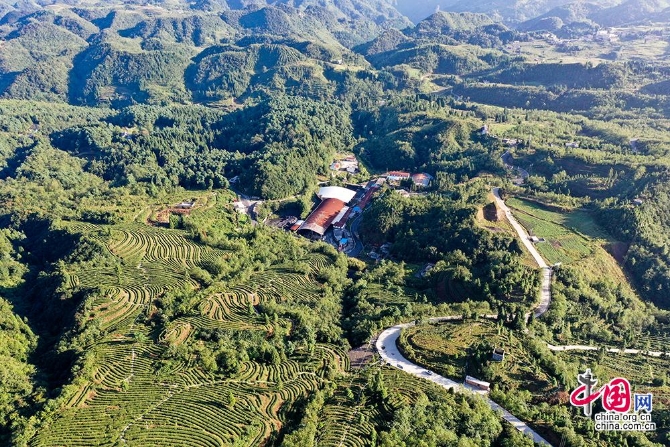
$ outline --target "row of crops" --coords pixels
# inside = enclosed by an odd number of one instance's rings
[[[106,239],[95,225],[82,225],[78,230],[97,235],[119,261],[119,267],[102,266],[68,273],[70,287],[94,287],[102,292],[92,304],[89,316],[99,321],[103,335],[91,347],[95,357],[96,369],[31,442],[35,446],[151,445],[190,446],[259,445],[281,430],[288,407],[327,383],[326,369],[333,365],[343,374],[348,368],[348,356],[337,346],[318,344],[314,352],[296,355],[273,366],[250,361],[242,363],[239,373],[229,377],[203,370],[193,359],[165,358],[167,347],[190,343],[194,333],[201,329],[247,329],[268,332],[267,324],[254,307],[269,300],[299,298],[309,303],[319,299],[320,287],[313,276],[328,263],[326,255],[314,254],[308,259],[309,273],[298,273],[280,266],[252,276],[248,282],[219,293],[213,293],[199,304],[200,315],[181,316],[156,336],[146,322],[155,311],[154,300],[166,292],[179,287],[190,281],[186,270],[222,256],[223,252],[191,242],[178,230],[159,229],[137,225],[113,228]],[[340,417],[350,419],[348,410],[338,410],[335,404],[329,406],[327,418],[335,428]],[[337,432],[333,432],[330,445],[338,444]],[[359,439],[358,432],[352,431],[351,439]]]

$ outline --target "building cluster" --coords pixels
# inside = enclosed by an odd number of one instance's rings
[[[331,187],[322,187],[319,191],[318,196],[322,201],[305,220],[296,222],[292,227],[297,233],[310,238],[322,238],[331,225],[335,225],[341,228],[345,225],[350,215],[350,209],[347,205],[355,196],[356,192],[347,188],[330,186]]]
[[[322,201],[310,214],[305,220],[299,220],[292,225],[291,230],[310,239],[324,239],[336,246],[341,250],[345,250],[350,244],[355,244],[355,239],[346,227],[349,220],[354,217],[360,215],[372,199],[373,195],[381,186],[375,181],[371,181],[364,187],[356,191],[347,188],[332,186],[321,188],[317,195]],[[332,234],[325,235],[332,227]]]
[[[330,165],[330,169],[333,171],[339,172],[343,171],[352,174],[356,174],[360,172],[359,167],[358,161],[354,155],[350,155],[340,160],[336,160]]]
[[[615,33],[608,29],[603,30],[598,30],[593,37],[593,40],[597,42],[604,42],[615,43],[619,41],[619,36]]]
[[[396,184],[406,180],[411,180],[415,187],[424,188],[428,187],[433,179],[431,175],[426,173],[422,173],[410,174],[409,172],[401,171],[388,171],[384,176],[389,183]]]

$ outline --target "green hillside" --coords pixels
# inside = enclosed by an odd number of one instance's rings
[[[667,58],[670,26],[662,21],[663,1],[570,3],[566,1],[238,0],[70,0],[61,2],[0,0],[0,445],[23,447],[70,446],[403,447],[531,447],[532,441],[518,430],[525,425],[553,445],[565,447],[670,446],[669,356],[670,348],[670,65]],[[595,431],[594,420],[567,402],[578,377],[588,367],[600,382],[624,374],[635,393],[653,393],[654,432]],[[468,374],[491,382],[490,399],[524,422],[511,425],[486,398],[437,387],[438,373],[460,383]],[[342,229],[310,232],[290,227],[312,214],[311,221],[330,222],[332,213],[347,221]],[[347,187],[356,197],[346,204],[325,198],[323,186]],[[543,273],[514,220],[524,227],[553,274]],[[401,361],[390,340],[397,329],[401,353],[421,368]],[[593,350],[552,349],[549,345],[590,345]],[[492,358],[493,348],[505,349],[504,362]],[[415,326],[385,330],[410,321]]]

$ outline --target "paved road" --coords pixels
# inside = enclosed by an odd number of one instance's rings
[[[434,373],[411,362],[402,356],[397,347],[397,340],[402,329],[413,326],[413,323],[407,323],[392,327],[382,332],[376,342],[376,347],[383,360],[398,368],[410,374],[433,382],[441,386],[446,389],[454,389],[454,391],[462,393],[473,393],[482,395],[492,409],[501,412],[503,419],[509,422],[519,431],[531,437],[536,443],[551,446],[547,441],[529,427],[522,421],[517,418],[508,411],[487,397],[485,392]],[[443,317],[438,319],[431,319],[431,321],[441,321],[453,319],[457,319],[460,317]]]
[[[670,352],[660,351],[633,349],[628,348],[622,350],[618,348],[607,348],[606,351],[610,353],[638,354],[654,357],[666,356],[670,357]],[[552,351],[568,351],[572,350],[583,351],[596,351],[601,348],[596,346],[580,345],[571,345],[555,346],[547,343],[548,349]]]
[[[469,392],[479,394],[483,394],[489,406],[495,411],[501,412],[503,419],[512,424],[517,430],[532,437],[535,443],[551,446],[546,440],[507,410],[488,398],[485,392],[457,382],[432,372],[411,362],[402,356],[397,347],[397,341],[403,328],[411,327],[415,323],[406,323],[391,327],[382,332],[378,338],[376,344],[377,350],[384,361],[412,375],[429,380],[447,389],[453,389],[458,392]],[[511,211],[500,197],[499,188],[494,188],[493,193],[500,208],[505,212],[506,216],[516,231],[524,244],[543,271],[540,302],[534,313],[537,318],[542,315],[548,310],[551,300],[550,288],[552,271],[530,241],[526,232],[512,215]],[[460,318],[459,316],[447,316],[429,319],[433,322],[456,320]],[[496,315],[486,316],[496,318]]]
[[[510,209],[500,197],[500,188],[495,187],[492,191],[498,206],[504,211],[507,218],[511,225],[515,229],[524,245],[531,254],[539,266],[543,270],[542,277],[542,282],[540,296],[540,303],[534,312],[534,316],[538,317],[542,315],[548,310],[551,300],[551,294],[550,287],[552,275],[552,271],[530,240],[528,235],[524,229],[513,216]]]
[[[511,164],[512,160],[512,157],[509,151],[506,151],[501,158],[505,166],[512,171],[517,170],[520,176],[520,177],[513,182],[519,185],[523,184],[528,177],[529,177],[529,173],[524,169],[520,167],[516,167]]]
[[[545,439],[508,411],[487,397],[485,392],[434,373],[405,359],[397,348],[397,341],[403,328],[411,327],[415,323],[406,323],[397,325],[387,329],[380,334],[376,343],[376,348],[383,360],[391,365],[417,377],[429,380],[445,388],[464,393],[473,393],[483,395],[490,407],[495,411],[500,411],[503,418],[514,426],[519,431],[531,437],[536,443],[551,446]],[[547,264],[531,242],[525,230],[512,215],[511,211],[500,197],[499,188],[494,188],[493,193],[498,205],[505,213],[507,218],[520,237],[523,243],[543,271],[540,304],[535,308],[534,315],[538,317],[544,314],[548,309],[551,302],[551,293],[550,288],[552,276],[552,270]],[[670,352],[630,349],[607,348],[607,352],[616,353],[649,355],[653,357],[670,356]],[[594,346],[578,345],[555,346],[547,343],[548,348],[553,351],[567,351],[571,350],[594,351],[600,349]],[[445,316],[430,319],[431,322],[449,321],[462,319],[462,316]],[[497,315],[486,315],[485,318],[497,318]]]
[[[362,219],[362,213],[354,219],[351,224],[350,228],[352,236],[354,240],[354,247],[345,254],[351,257],[358,257],[363,250],[363,245],[360,240],[358,232],[358,228]]]

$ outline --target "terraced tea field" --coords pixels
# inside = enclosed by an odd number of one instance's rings
[[[489,367],[490,381],[509,384],[525,382],[526,386],[530,385],[532,392],[543,392],[549,384],[549,376],[536,366],[536,362],[523,346],[522,340],[503,328],[499,329],[494,321],[483,319],[479,321],[454,321],[437,324],[424,324],[405,329],[399,338],[399,345],[407,358],[440,374],[458,381],[464,380],[465,375],[477,375],[481,373],[472,370],[471,359],[478,345],[487,346],[489,350],[484,353],[486,359],[490,359],[493,348],[505,350],[505,359],[501,362],[493,362]]]
[[[586,258],[594,254],[594,249],[601,242],[607,239],[606,235],[601,231],[587,211],[579,210],[563,213],[547,209],[541,205],[531,201],[515,198],[507,200],[507,204],[514,210],[514,217],[527,229],[529,234],[547,240],[536,244],[537,249],[550,264],[559,262],[566,263]]]
[[[281,430],[291,405],[332,380],[325,376],[332,367],[342,375],[349,369],[347,354],[338,347],[319,342],[312,353],[298,351],[291,357],[273,365],[244,361],[237,373],[227,377],[202,369],[194,355],[165,359],[168,346],[178,350],[201,329],[244,330],[270,334],[271,328],[254,307],[270,300],[299,298],[304,302],[318,302],[322,287],[314,278],[328,262],[326,256],[314,252],[302,261],[309,265],[309,274],[296,273],[286,266],[274,266],[261,273],[253,274],[246,283],[210,294],[198,304],[198,315],[186,315],[171,321],[164,331],[155,336],[147,322],[156,311],[155,300],[165,293],[189,283],[195,288],[202,287],[189,277],[188,270],[226,255],[223,251],[200,245],[186,238],[184,232],[138,225],[107,228],[108,232],[94,225],[75,224],[69,230],[84,232],[102,242],[119,262],[120,267],[102,265],[83,271],[67,272],[68,287],[94,288],[100,292],[90,306],[88,317],[99,322],[100,335],[91,345],[85,363],[93,365],[90,375],[81,375],[63,389],[59,407],[31,441],[32,446],[154,445],[189,446],[261,445]],[[328,407],[327,419],[331,424],[323,445],[364,445],[362,433],[370,429],[370,423],[363,424],[341,443],[342,418],[350,418],[349,410],[340,409],[336,398]]]
[[[327,397],[319,413],[316,441],[320,446],[371,447],[374,432],[385,428],[389,417],[398,409],[412,403],[424,393],[446,393],[429,382],[401,373],[372,359],[363,369],[351,370],[345,347],[324,342],[329,339],[315,334],[320,321],[311,326],[300,322],[301,318],[319,320],[318,310],[334,295],[332,284],[327,278],[335,274],[335,254],[304,241],[294,241],[294,254],[270,263],[251,258],[251,267],[244,263],[242,276],[205,281],[193,273],[241,255],[235,251],[218,249],[194,242],[183,230],[152,227],[138,222],[103,226],[66,221],[63,228],[86,236],[101,247],[96,262],[63,266],[64,286],[72,292],[86,291],[92,294],[80,310],[85,329],[91,329],[75,378],[61,390],[29,444],[34,447],[114,445],[123,446],[253,446],[273,444],[301,425],[303,403],[321,389]],[[373,280],[366,289],[370,303],[378,307],[410,305],[418,310],[425,306],[414,289],[384,286]],[[370,375],[381,370],[390,399],[370,404]],[[232,246],[246,248],[241,236]],[[301,340],[293,334],[307,332]],[[261,237],[249,231],[248,238]]]
[[[654,409],[670,406],[670,387],[667,383],[667,358],[656,358],[639,355],[628,355],[613,353],[583,352],[569,351],[556,354],[563,360],[579,365],[579,371],[583,371],[589,367],[599,380],[599,384],[603,384],[616,377],[624,377],[630,381],[633,393],[654,393]]]

